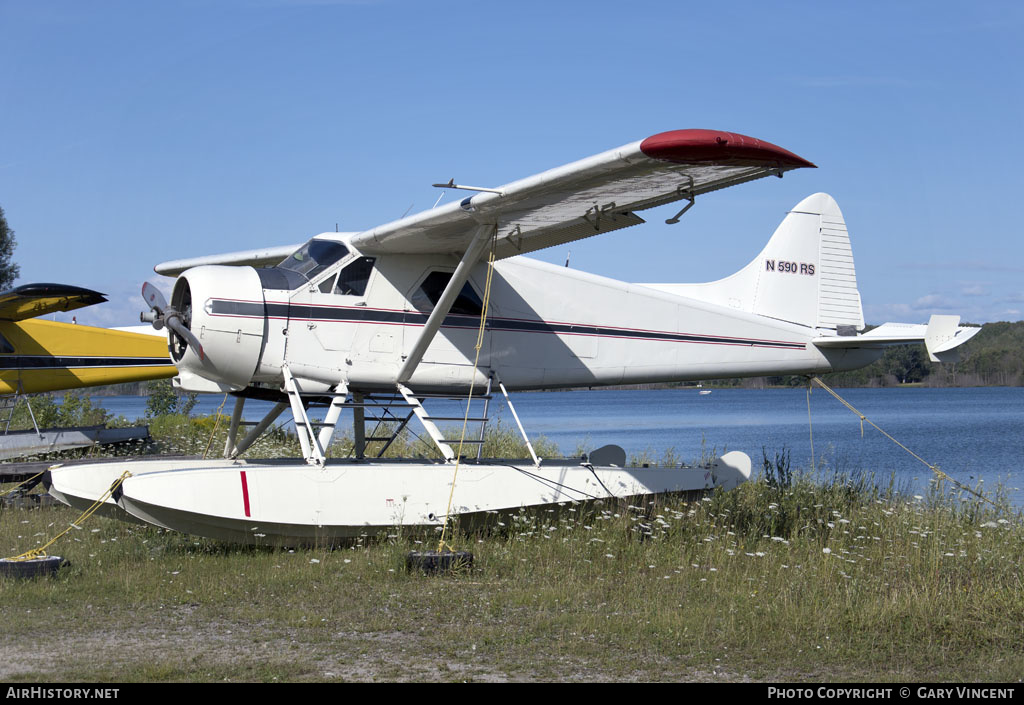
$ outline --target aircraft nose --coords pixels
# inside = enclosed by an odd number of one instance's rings
[[[175,285],[171,305],[179,314],[183,325],[200,345],[191,344],[182,336],[172,331],[170,335],[170,349],[173,360],[180,371],[191,373],[216,384],[238,390],[248,385],[257,368],[264,344],[266,320],[263,290],[258,274],[252,267],[219,266],[211,265],[193,268],[180,275]]]

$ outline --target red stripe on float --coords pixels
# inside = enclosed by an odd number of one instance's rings
[[[241,482],[245,516],[250,518],[250,506],[248,489],[247,484],[246,471],[240,471]]]

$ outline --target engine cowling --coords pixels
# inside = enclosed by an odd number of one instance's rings
[[[257,368],[263,350],[266,333],[266,318],[262,284],[254,267],[243,267],[207,265],[190,269],[181,274],[175,282],[170,306],[180,313],[182,322],[202,344],[202,354],[174,331],[169,332],[169,349],[172,360],[180,372],[174,385],[187,391],[237,391],[248,386]]]

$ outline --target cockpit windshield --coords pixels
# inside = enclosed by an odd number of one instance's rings
[[[348,254],[348,249],[341,243],[328,240],[321,240],[314,238],[308,242],[278,265],[278,267],[300,273],[309,280]]]

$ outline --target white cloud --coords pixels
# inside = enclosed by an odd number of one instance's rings
[[[910,307],[916,311],[949,310],[962,307],[958,303],[954,302],[946,297],[938,294],[929,294],[917,299]]]
[[[912,323],[927,323],[929,316],[933,314],[960,314],[962,322],[981,323],[996,321],[1014,321],[1022,319],[1021,307],[1006,306],[1006,301],[998,303],[982,297],[966,298],[958,301],[936,294],[931,294],[921,297],[909,304],[900,302],[864,306],[866,323],[878,324],[888,321]]]

